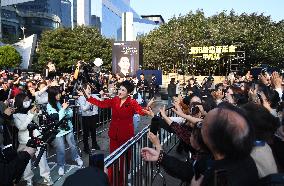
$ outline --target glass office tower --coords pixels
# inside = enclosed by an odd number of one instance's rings
[[[58,28],[60,26],[61,22],[61,0],[35,0],[35,1],[18,4],[15,6],[19,15],[22,19],[22,23],[25,28],[26,28],[25,33],[28,36],[33,34],[37,34],[39,35],[45,30]]]

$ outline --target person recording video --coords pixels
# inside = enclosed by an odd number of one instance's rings
[[[19,182],[20,179],[24,171],[26,166],[31,158],[35,153],[35,149],[30,147],[26,147],[21,151],[17,153],[13,148],[12,143],[12,138],[8,126],[11,121],[13,117],[12,116],[14,112],[14,109],[5,104],[3,97],[1,97],[0,104],[0,185],[3,186],[11,186]]]
[[[28,125],[32,123],[32,121],[36,121],[36,119],[38,111],[37,107],[31,105],[31,101],[28,96],[24,93],[19,93],[15,98],[14,108],[16,106],[16,110],[13,116],[15,124],[19,131],[18,134],[19,148],[16,150],[21,151],[27,147],[27,141],[32,138],[29,135]],[[40,175],[44,178],[44,182],[48,185],[52,185],[53,183],[50,177],[50,171],[46,158],[46,153],[45,151],[39,163]],[[33,185],[32,179],[34,175],[33,170],[32,172],[31,160],[27,165],[23,175],[23,179],[26,181],[29,186]],[[33,133],[34,136],[39,136],[40,134],[39,130],[34,130]]]

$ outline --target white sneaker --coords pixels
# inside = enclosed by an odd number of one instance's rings
[[[79,157],[75,159],[75,160],[80,168],[81,167],[83,166],[83,162],[81,158]]]
[[[59,176],[63,176],[64,174],[64,167],[59,167],[58,172]]]
[[[31,178],[30,180],[27,180],[27,186],[33,186],[33,182]]]
[[[46,177],[44,177],[44,183],[49,186],[54,184],[50,176]],[[64,175],[64,171],[63,169],[63,173]]]

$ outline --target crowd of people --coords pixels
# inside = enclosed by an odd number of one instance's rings
[[[155,79],[149,83],[144,79],[144,74],[140,74],[140,79],[128,76],[121,78],[117,75],[103,73],[97,74],[97,77],[90,77],[90,82],[85,82],[81,84],[82,88],[87,95],[93,97],[90,100],[79,91],[75,86],[78,81],[76,73],[72,74],[65,73],[61,74],[57,73],[53,62],[48,62],[47,68],[44,74],[40,74],[5,70],[1,70],[0,77],[1,129],[1,151],[13,141],[17,140],[13,148],[20,152],[24,151],[29,148],[26,143],[33,137],[38,137],[44,132],[37,128],[32,131],[32,137],[29,128],[29,124],[43,125],[42,116],[49,118],[45,120],[59,121],[64,120],[63,125],[60,126],[51,144],[55,148],[58,167],[58,173],[61,177],[65,172],[64,168],[65,162],[65,140],[70,148],[71,158],[81,167],[83,162],[78,152],[77,143],[74,138],[73,106],[72,100],[75,99],[75,105],[79,107],[79,113],[82,118],[83,140],[83,151],[87,154],[91,154],[91,149],[100,150],[99,146],[96,139],[96,130],[99,120],[99,107],[112,109],[112,121],[109,128],[110,146],[110,152],[112,152],[129,139],[134,136],[134,126],[137,133],[140,116],[149,114],[148,107],[146,103],[145,93],[148,86],[153,88],[149,98],[154,97],[156,89]],[[44,183],[52,186],[53,182],[50,176],[50,170],[46,158],[46,151],[42,155],[39,163],[40,175],[44,179]],[[22,177],[27,183],[27,185],[33,185],[32,179],[34,175],[30,159],[26,166]],[[121,109],[125,107],[125,115],[121,115]],[[133,101],[129,97],[134,90],[134,97]],[[13,136],[15,128],[17,129],[17,136]],[[38,147],[35,155],[38,156],[40,148]],[[89,136],[91,136],[91,148],[89,144]],[[149,104],[153,103],[150,100]]]
[[[253,78],[249,71],[245,76],[230,75],[222,83],[214,84],[214,77],[209,77],[200,83],[193,77],[189,79],[187,84],[181,84],[173,78],[168,86],[168,106],[176,113],[177,117],[167,117],[164,107],[160,108],[159,116],[150,109],[159,90],[155,74],[147,81],[143,73],[138,77],[126,76],[122,79],[118,74],[102,73],[90,78],[88,83],[83,83],[81,89],[74,89],[77,80],[76,75],[65,73],[58,75],[52,63],[48,63],[52,70],[44,75],[14,72],[4,70],[0,72],[0,142],[1,152],[11,145],[12,137],[12,129],[17,128],[17,142],[15,147],[18,152],[17,158],[22,160],[25,165],[22,177],[29,185],[33,185],[32,179],[33,173],[31,162],[31,155],[40,151],[30,148],[31,135],[37,138],[43,132],[38,128],[30,132],[29,124],[41,125],[41,115],[46,114],[50,120],[57,121],[65,120],[59,128],[51,144],[55,148],[59,175],[64,175],[65,153],[65,139],[70,149],[72,159],[82,168],[83,162],[78,152],[77,143],[74,138],[73,125],[73,112],[71,100],[75,99],[80,111],[82,122],[84,152],[88,154],[94,149],[100,149],[96,139],[96,129],[98,122],[99,108],[109,108],[112,112],[108,133],[110,140],[110,152],[113,152],[137,133],[140,116],[146,115],[152,117],[151,125],[155,125],[177,135],[180,140],[177,150],[184,153],[186,161],[182,161],[165,153],[159,141],[158,134],[149,132],[149,138],[155,148],[144,147],[141,152],[142,158],[146,161],[156,162],[157,168],[163,167],[169,174],[191,185],[258,185],[260,181],[272,174],[283,171],[284,163],[283,159],[284,131],[282,116],[284,107],[283,101],[283,78],[277,72],[260,74],[258,78]],[[48,186],[53,184],[46,158],[46,152],[44,152],[39,163],[40,175]],[[125,160],[121,158],[120,162],[121,172]],[[112,170],[108,170],[111,185]],[[17,182],[22,175],[18,174],[16,180],[11,180]],[[91,148],[88,140],[91,135]],[[0,162],[7,162],[7,158],[0,157],[5,160]]]
[[[141,154],[142,158],[146,161],[156,162],[157,170],[161,167],[169,174],[191,185],[270,185],[275,175],[280,172],[283,172],[284,141],[283,112],[283,88],[284,86],[282,76],[276,72],[270,74],[266,72],[261,74],[255,79],[249,72],[244,76],[233,75],[218,84],[214,84],[214,80],[211,76],[201,85],[196,82],[195,78],[191,78],[186,86],[187,96],[175,96],[175,92],[169,95],[169,99],[173,99],[173,106],[172,110],[176,113],[178,117],[168,117],[165,112],[165,106],[160,109],[160,116],[155,116],[152,120],[151,125],[157,126],[177,135],[181,142],[177,148],[177,152],[188,152],[184,154],[186,162],[169,155],[164,152],[157,136],[151,132],[149,134],[150,141],[152,141],[154,148],[146,147],[142,149]],[[174,89],[176,84],[173,79],[167,87]],[[278,184],[283,185],[284,181],[280,179]]]

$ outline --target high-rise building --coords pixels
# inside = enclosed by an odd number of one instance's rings
[[[77,25],[82,25],[89,26],[91,22],[91,0],[77,0]]]
[[[30,1],[34,1],[32,0],[6,0],[4,1],[0,0],[0,38],[2,38],[2,18],[4,19],[2,15],[2,12],[4,12],[4,17],[6,17],[6,18],[9,17],[9,12],[8,15],[6,11],[4,11],[6,10],[2,11],[2,7],[9,6],[9,5],[13,5],[26,2]],[[13,33],[12,31],[11,33]],[[9,20],[8,21],[9,23]]]
[[[53,29],[60,27],[73,27],[77,25],[96,26],[104,37],[119,40],[135,40],[140,36],[145,34],[162,24],[163,20],[161,16],[147,17],[142,17],[134,10],[130,7],[130,0],[5,0],[5,2],[23,2],[12,6],[6,6],[2,11],[2,28],[4,35],[10,34],[15,37],[22,37],[23,30],[27,37],[32,34],[36,34],[40,35],[44,30]],[[123,28],[129,29],[125,33]],[[123,15],[127,15],[125,21]],[[21,32],[21,27],[24,28]]]
[[[35,1],[23,3],[16,5],[17,12],[18,14],[22,19],[22,24],[26,29],[25,33],[29,36],[29,35],[36,34],[40,35],[44,30],[54,29],[59,27],[61,23],[61,0],[33,0]]]
[[[125,25],[130,29],[132,24],[133,29],[132,33],[127,32],[128,37],[134,37],[130,40],[135,40],[140,35],[148,33],[151,30],[159,26],[155,21],[144,19],[130,6],[130,0],[92,0],[92,9],[91,14],[96,16],[97,19],[100,19],[101,23],[101,34],[109,38],[112,38],[116,40],[128,40],[131,38],[123,38],[126,32],[122,33]],[[123,20],[123,15],[130,15],[132,12],[132,19],[128,16],[126,16],[127,20]],[[129,12],[128,14],[124,14],[125,12]]]
[[[72,3],[68,0],[61,0],[61,26],[64,27],[72,27],[72,11],[71,13],[72,7]]]
[[[125,41],[132,41],[134,40],[133,23],[133,13],[131,12],[124,12],[122,15],[122,39],[120,40]]]

